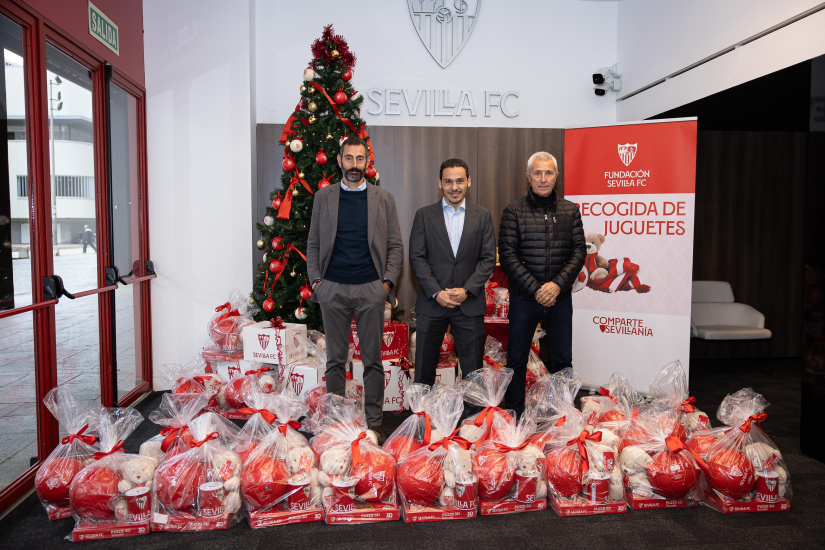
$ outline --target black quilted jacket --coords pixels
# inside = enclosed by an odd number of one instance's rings
[[[526,196],[511,203],[503,210],[499,234],[499,256],[500,266],[509,279],[509,290],[525,298],[534,298],[535,293],[544,283],[552,281],[560,287],[562,296],[570,292],[574,281],[581,270],[586,257],[586,245],[581,216],[578,207],[572,202],[557,198],[556,191],[552,191],[553,205],[546,211],[536,203],[531,189]]]

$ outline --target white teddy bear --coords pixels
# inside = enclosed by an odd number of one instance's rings
[[[592,398],[582,398],[582,403],[581,408],[583,417],[587,422],[594,411],[598,417],[602,411],[602,405],[599,399],[597,399],[590,397]]]
[[[630,475],[642,473],[646,475],[646,467],[648,463],[653,461],[652,457],[640,447],[636,446],[628,446],[623,449],[620,458],[621,466],[625,474]]]
[[[212,451],[213,464],[212,479],[224,479],[228,473],[228,477],[224,482],[224,488],[226,492],[225,508],[228,513],[236,513],[240,508],[242,501],[240,491],[240,478],[242,462],[240,455],[228,449],[222,448],[217,448]]]
[[[471,452],[460,447],[453,445],[444,460],[444,478],[445,482],[439,497],[439,504],[444,507],[452,506],[454,502],[454,491],[456,482],[463,483],[468,483],[473,481],[473,475],[472,470],[473,464]]]
[[[652,488],[646,473],[635,473],[628,476],[627,487],[636,495],[643,498],[649,498],[653,496]]]
[[[610,472],[609,491],[609,497],[613,500],[621,500],[624,495],[624,491],[621,468],[617,466]]]
[[[135,487],[139,487],[150,486],[159,461],[154,458],[145,456],[138,456],[122,463],[119,468],[121,473],[122,478],[118,485],[118,490],[121,494]]]
[[[160,434],[149,439],[142,443],[139,449],[139,453],[141,456],[153,458],[159,463],[163,460],[165,454],[161,449],[162,442],[166,438]]]
[[[319,481],[319,472],[317,465],[315,454],[310,447],[302,447],[294,447],[288,451],[287,456],[286,463],[289,474],[293,476],[299,473],[305,473],[309,475],[311,496],[312,501],[320,502],[322,491]]]
[[[700,419],[703,415],[707,419],[708,417],[706,413],[698,409],[694,409],[694,411],[689,413],[682,413],[680,421],[683,426],[689,434],[700,428],[700,424],[703,423]]]
[[[485,430],[484,424],[482,424],[482,427],[476,426],[472,423],[467,423],[462,425],[459,432],[459,436],[463,438],[472,443],[475,443],[483,434]]]
[[[351,451],[349,448],[337,447],[328,449],[321,454],[320,461],[320,470],[318,473],[318,481],[323,487],[323,499],[331,497],[333,490],[331,486],[332,482],[337,478],[346,474],[350,468],[351,460]]]

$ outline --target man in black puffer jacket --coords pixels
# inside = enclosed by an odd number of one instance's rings
[[[499,258],[501,267],[509,280],[510,303],[509,310],[509,341],[507,349],[507,366],[515,372],[505,396],[505,407],[516,411],[519,416],[523,413],[526,381],[526,367],[532,338],[540,319],[546,331],[552,360],[551,373],[572,366],[572,305],[571,288],[585,261],[586,245],[581,216],[576,204],[557,197],[554,187],[558,176],[558,166],[555,158],[545,151],[531,155],[527,165],[527,177],[530,187],[526,196],[508,205],[502,214],[499,236]]]

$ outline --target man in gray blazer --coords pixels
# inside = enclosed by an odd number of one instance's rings
[[[365,413],[368,426],[378,434],[380,444],[385,438],[382,428],[384,393],[384,371],[381,358],[384,307],[388,295],[398,279],[403,258],[403,247],[394,197],[387,191],[367,183],[364,177],[367,166],[367,143],[356,137],[349,137],[343,144],[338,158],[344,177],[340,184],[326,187],[316,192],[307,244],[307,268],[314,292],[311,300],[320,304],[327,344],[326,387],[329,394],[345,395],[346,369],[349,348],[351,319],[355,318],[364,368]]]
[[[496,245],[491,214],[488,210],[464,199],[471,182],[468,165],[461,159],[448,159],[441,164],[438,184],[443,193],[443,200],[417,210],[409,241],[409,263],[420,285],[416,301],[417,325],[415,367],[415,382],[434,384],[441,345],[448,326],[451,328],[463,375],[482,366],[485,339],[484,316],[486,309],[484,286],[496,264]]]

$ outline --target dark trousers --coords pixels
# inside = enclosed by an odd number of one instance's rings
[[[96,253],[96,248],[94,244],[90,241],[86,241],[84,240],[82,244],[83,244],[82,251],[85,254],[87,250],[87,246],[91,247]]]
[[[484,352],[485,332],[483,316],[467,316],[458,308],[452,308],[445,317],[418,316],[416,333],[415,382],[430,385],[435,384],[436,369],[443,340],[448,327],[451,327],[456,352],[458,356],[463,377],[473,370],[481,368]],[[474,406],[466,403],[463,417],[478,412]]]
[[[511,292],[509,311],[509,340],[507,348],[507,367],[514,371],[514,376],[505,393],[505,408],[515,410],[520,417],[524,410],[527,364],[533,336],[538,323],[542,321],[549,345],[552,362],[548,369],[552,373],[572,366],[572,298],[571,294],[558,298],[554,306],[546,308],[534,300],[522,298]]]

